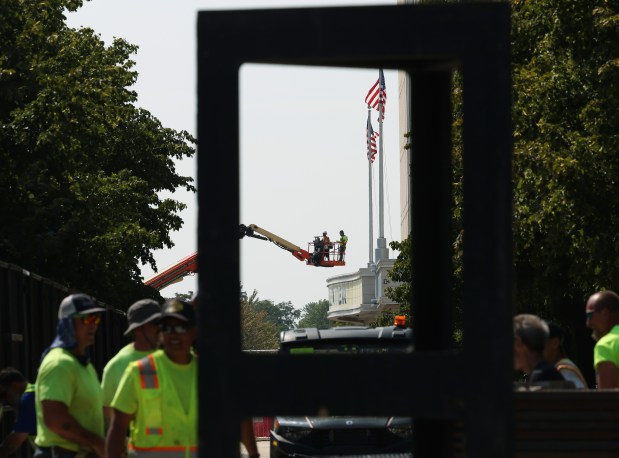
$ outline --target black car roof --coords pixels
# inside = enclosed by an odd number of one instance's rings
[[[384,341],[389,340],[393,341],[401,339],[409,342],[412,338],[412,329],[394,326],[380,327],[375,328],[358,326],[343,326],[328,329],[308,328],[302,328],[289,330],[281,332],[280,337],[280,342],[282,346],[296,342],[300,342],[334,340],[349,340],[353,341],[366,340],[380,340]]]

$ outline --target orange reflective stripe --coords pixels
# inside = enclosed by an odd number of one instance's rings
[[[163,429],[161,428],[146,428],[146,434],[149,435],[163,435]]]
[[[164,452],[169,451],[183,451],[187,449],[191,451],[197,451],[199,447],[195,446],[191,446],[185,447],[181,446],[171,447],[173,446],[165,447],[167,446],[157,447],[138,447],[128,443],[128,448],[133,450],[140,451],[160,451]]]
[[[137,362],[138,367],[140,375],[140,380],[142,389],[158,389],[159,385],[157,373],[155,363],[152,354],[151,354]]]

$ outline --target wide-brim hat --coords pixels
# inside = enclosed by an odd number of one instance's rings
[[[97,305],[91,297],[85,294],[79,293],[75,294],[72,294],[64,298],[61,303],[59,308],[58,315],[59,320],[78,314],[82,315],[103,312],[107,310],[106,309]]]
[[[160,321],[161,321],[167,318],[176,318],[195,326],[196,320],[195,308],[193,305],[186,301],[178,299],[170,299],[164,303],[160,317]]]
[[[135,329],[161,317],[161,307],[159,303],[151,299],[142,299],[131,305],[127,312],[127,317],[129,325],[124,334],[125,336]]]

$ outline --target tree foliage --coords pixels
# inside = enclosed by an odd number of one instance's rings
[[[514,151],[513,160],[513,215],[515,310],[532,312],[574,328],[581,327],[584,299],[593,291],[606,288],[617,288],[616,280],[619,276],[619,239],[616,234],[619,221],[619,195],[615,191],[619,177],[619,2],[615,0],[514,0],[512,4],[512,58]],[[462,91],[460,75],[455,73],[453,96],[453,232],[454,298],[459,301],[462,283],[464,246],[462,228],[463,194],[462,155]],[[408,250],[402,248],[392,272],[392,279],[408,282],[388,292],[391,298],[405,304],[412,283]],[[396,244],[409,244],[407,240]]]
[[[316,302],[310,302],[303,307],[301,311],[301,317],[298,323],[299,328],[311,328],[313,327],[321,329],[327,329],[331,327],[331,322],[327,317],[329,306],[328,300],[323,299]]]
[[[241,321],[242,349],[247,350],[272,350],[279,348],[279,338],[277,326],[267,318],[267,314],[265,310],[260,310],[256,309],[257,291],[254,290],[250,297],[244,292],[241,293]]]
[[[124,305],[146,295],[158,295],[152,289],[143,287],[139,265],[146,262],[156,269],[152,250],[173,246],[169,233],[183,226],[178,213],[185,205],[173,199],[160,197],[161,191],[173,192],[180,187],[193,191],[192,179],[176,174],[174,160],[193,156],[193,139],[187,132],[167,129],[147,111],[135,106],[137,95],[130,89],[137,77],[131,57],[138,48],[119,38],[107,47],[92,29],[70,29],[65,24],[64,10],[73,11],[82,5],[81,0],[3,0],[0,14],[0,186],[3,191],[0,195],[0,258],[12,262],[118,305]]]
[[[272,323],[276,328],[278,332],[295,328],[298,321],[301,315],[301,310],[295,309],[290,301],[275,304],[273,300],[258,300],[257,297],[254,306],[255,310],[264,312],[266,319]]]
[[[394,287],[386,287],[385,294],[392,300],[403,305],[410,305],[411,283],[412,276],[410,258],[410,240],[408,237],[401,242],[393,241],[389,244],[392,250],[398,251],[398,255],[393,267],[389,273],[389,277],[393,282],[402,282]]]
[[[392,250],[398,251],[398,255],[391,270],[388,275],[391,280],[399,283],[393,287],[387,287],[385,290],[385,295],[400,305],[399,310],[395,313],[390,311],[386,311],[376,318],[374,322],[370,323],[371,326],[389,326],[393,325],[395,315],[404,315],[407,319],[407,323],[410,323],[411,316],[410,299],[412,284],[412,275],[410,257],[410,236],[402,241],[393,241],[389,243]]]
[[[568,2],[556,0],[514,2],[513,54],[514,104],[514,225],[516,288],[516,304],[519,309],[533,310],[546,316],[575,320],[587,295],[598,289],[615,287],[619,272],[619,240],[614,229],[619,221],[619,197],[615,191],[619,173],[619,1],[579,0]]]
[[[279,332],[297,327],[297,320],[299,327],[313,327],[324,329],[331,327],[331,323],[327,318],[329,303],[326,299],[306,304],[301,310],[295,309],[289,301],[276,304],[271,300],[258,298],[258,293],[254,290],[251,296],[241,290],[242,340],[243,349],[262,350],[276,349],[279,345]]]
[[[173,298],[177,299],[190,302],[194,297],[194,293],[193,291],[189,291],[186,293],[178,293],[180,292],[175,293],[175,297]]]

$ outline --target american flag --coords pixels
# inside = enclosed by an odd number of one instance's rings
[[[368,105],[375,109],[380,111],[382,107],[382,118],[384,121],[384,112],[386,104],[387,99],[386,88],[383,70],[379,68],[379,77],[376,82],[368,92],[366,96],[365,101]]]
[[[367,156],[369,161],[374,162],[377,151],[376,142],[376,138],[379,134],[373,131],[370,114],[368,109],[368,116],[366,132],[367,138]]]

